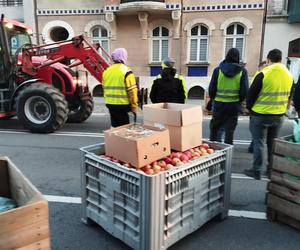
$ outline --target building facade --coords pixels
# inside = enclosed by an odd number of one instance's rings
[[[38,0],[24,0],[36,3],[36,31],[38,43],[48,43],[71,38],[75,35],[83,34],[93,42],[99,42],[109,52],[118,47],[125,47],[128,51],[129,57],[128,64],[139,78],[140,85],[146,87],[151,86],[153,78],[161,71],[160,65],[162,60],[167,57],[174,58],[178,72],[184,76],[187,82],[190,97],[203,98],[213,70],[225,56],[226,52],[232,47],[238,48],[241,54],[241,62],[248,70],[250,76],[254,74],[260,59],[265,1],[261,0],[230,0],[222,1],[200,0],[162,0],[142,1],[120,0],[64,0],[58,1]],[[95,93],[100,92],[101,87],[95,80],[91,78],[92,88]]]
[[[283,53],[283,62],[286,63],[287,62],[288,52],[289,43],[294,40],[300,38],[300,1],[294,0],[269,0],[267,14],[265,35],[263,51],[264,59],[270,49],[276,48],[280,49]]]

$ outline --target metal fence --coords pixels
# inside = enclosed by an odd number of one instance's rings
[[[0,6],[23,6],[23,0],[0,0]]]

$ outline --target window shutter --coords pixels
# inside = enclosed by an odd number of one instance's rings
[[[164,58],[168,58],[168,40],[162,40],[162,44],[161,55],[161,60],[166,59]]]
[[[197,39],[191,39],[190,42],[190,61],[197,61]]]
[[[243,54],[244,50],[244,38],[236,38],[236,47],[239,51],[240,55],[240,61],[242,61],[245,59],[243,58],[244,52]]]
[[[153,40],[152,53],[152,61],[159,61],[159,40]]]
[[[200,59],[199,57],[200,61],[207,61],[207,51],[208,43],[208,39],[200,39],[200,54],[199,52]]]

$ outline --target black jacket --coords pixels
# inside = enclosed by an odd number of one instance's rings
[[[237,114],[242,111],[241,110],[242,108],[241,103],[245,98],[247,93],[248,87],[248,77],[247,70],[238,64],[236,63],[229,62],[225,60],[220,63],[220,64],[216,69],[215,67],[209,86],[209,97],[213,100],[215,99],[217,92],[219,70],[221,70],[224,75],[228,77],[233,77],[241,72],[242,72],[241,80],[240,83],[239,98],[239,102],[228,103],[222,102],[214,101],[213,107],[213,111],[216,112],[222,112],[226,114]]]
[[[297,111],[300,112],[300,76],[298,80],[298,81],[295,87],[293,97],[294,106]]]
[[[168,102],[177,103],[184,103],[185,101],[185,94],[183,86],[182,80],[175,78],[176,70],[172,68],[164,68],[161,74],[161,78],[159,78],[155,79],[151,88],[150,95],[150,99],[152,103]]]

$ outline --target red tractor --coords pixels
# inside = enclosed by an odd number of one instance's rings
[[[45,45],[32,45],[30,37],[32,33],[31,29],[23,23],[7,19],[2,15],[0,22],[0,119],[6,119],[16,115],[24,127],[32,132],[39,133],[47,133],[55,131],[61,127],[67,122],[80,123],[86,120],[91,114],[93,110],[93,100],[87,84],[87,72],[82,70],[74,70],[83,65],[100,83],[102,79],[102,73],[109,65],[106,59],[99,54],[96,47],[88,43],[83,36],[74,37],[73,39]]]

